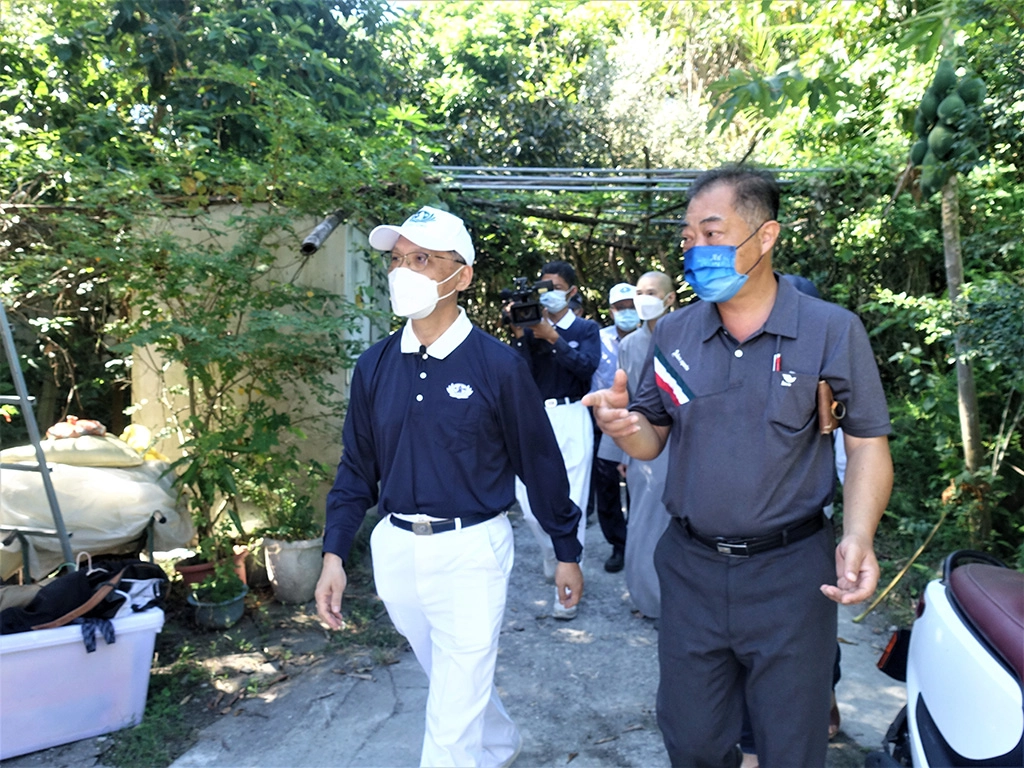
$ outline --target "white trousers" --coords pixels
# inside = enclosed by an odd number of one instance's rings
[[[593,453],[594,429],[588,409],[580,402],[545,408],[561,452],[569,484],[570,497],[583,513],[577,532],[579,543],[584,546],[586,526],[586,511],[589,498]],[[554,549],[550,538],[540,525],[531,510],[526,487],[517,476],[515,489],[517,501],[540,548],[545,562],[551,564],[555,561]]]
[[[429,681],[421,766],[475,766],[489,768],[502,765],[515,753],[520,741],[519,732],[501,702],[494,681],[498,643],[514,555],[513,532],[505,514],[464,529],[421,536],[394,526],[387,516],[377,524],[370,539],[376,589],[398,631],[407,638]]]

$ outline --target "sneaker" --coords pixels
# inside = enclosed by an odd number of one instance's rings
[[[556,586],[555,598],[554,598],[552,615],[555,619],[564,620],[571,620],[577,617],[578,610],[578,603],[570,608],[563,607],[558,598],[558,589]]]
[[[618,550],[614,550],[611,556],[606,561],[604,565],[605,570],[610,573],[614,573],[622,571],[624,567],[624,553]]]

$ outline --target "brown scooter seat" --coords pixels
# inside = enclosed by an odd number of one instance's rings
[[[1024,685],[1024,573],[1009,569],[981,563],[969,563],[954,568],[949,575],[949,586],[956,601],[978,631],[996,650],[1016,674],[1019,681]]]

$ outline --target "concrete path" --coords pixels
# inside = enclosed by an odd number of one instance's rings
[[[550,618],[554,587],[542,578],[539,549],[520,515],[514,514],[516,558],[502,635],[496,679],[508,709],[523,733],[524,745],[517,767],[545,766],[666,768],[668,761],[655,720],[658,633],[654,622],[632,615],[623,573],[607,574],[602,566],[611,551],[596,524],[587,529],[586,589],[578,618],[566,623]],[[355,661],[343,655],[322,652],[326,639],[310,617],[310,627],[283,640],[273,656],[290,658],[284,673],[256,651],[216,659],[219,690],[250,690],[213,724],[203,730],[197,743],[174,763],[172,768],[312,768],[316,766],[372,768],[407,768],[419,764],[427,681],[411,652],[400,653],[397,663],[384,664],[370,656]],[[903,688],[874,668],[889,633],[873,615],[858,625],[851,620],[860,610],[840,608],[839,637],[842,647],[842,677],[837,690],[843,730],[830,746],[826,768],[861,768],[865,749],[877,749],[888,726],[904,702]],[[102,736],[4,761],[2,768],[101,768],[106,738]],[[209,687],[195,695],[209,696]]]
[[[601,567],[610,550],[596,524],[587,529],[588,557],[583,567],[587,581],[579,618],[565,623],[550,617],[554,588],[542,578],[539,551],[521,518],[514,516],[517,549],[496,679],[509,712],[520,727],[525,741],[517,766],[633,766],[655,768],[669,765],[653,713],[657,680],[657,630],[653,622],[632,615],[623,573],[608,574]],[[202,732],[199,742],[171,768],[266,766],[413,766],[419,764],[427,681],[410,651],[395,664],[375,667],[357,675],[337,669],[337,660],[321,660],[255,698]],[[843,652],[842,679],[837,690],[844,732],[829,753],[829,766],[863,765],[862,748],[875,749],[903,702],[903,688],[877,670],[874,664],[888,637],[887,628],[851,622],[857,611],[841,608],[839,634]]]

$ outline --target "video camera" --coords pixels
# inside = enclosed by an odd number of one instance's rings
[[[539,296],[555,288],[551,280],[542,280],[528,286],[527,277],[516,277],[514,281],[514,286],[510,289],[503,289],[500,294],[504,306],[510,299],[512,303],[502,315],[504,321],[517,326],[529,326],[537,324],[543,317]]]

